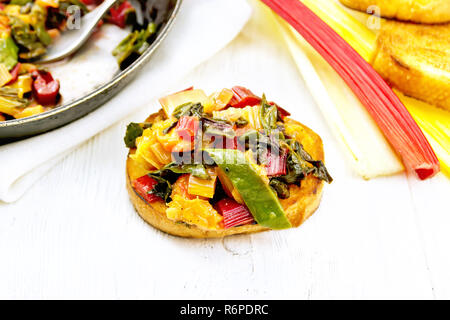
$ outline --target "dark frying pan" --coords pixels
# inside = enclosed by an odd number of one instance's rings
[[[179,10],[182,0],[156,0],[168,2],[168,9],[165,13],[164,21],[159,29],[156,38],[147,50],[143,54],[124,70],[119,73],[111,80],[107,83],[84,96],[76,100],[60,106],[46,112],[31,117],[0,122],[0,144],[6,143],[10,141],[38,134],[57,128],[80,118],[99,107],[104,103],[110,99],[130,82],[136,75],[145,63],[149,61],[152,54],[161,43],[169,31]]]

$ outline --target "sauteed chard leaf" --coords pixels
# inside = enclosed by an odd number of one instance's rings
[[[9,70],[11,69],[17,64],[18,60],[18,53],[19,49],[18,48],[11,37],[7,37],[5,38],[0,38],[0,63],[3,63],[8,69]]]
[[[170,126],[163,130],[163,134],[165,135],[169,133],[172,129],[176,127],[178,123],[178,119],[177,121],[173,122]]]
[[[115,56],[120,66],[130,57],[134,54],[139,55],[143,54],[148,47],[150,46],[147,40],[156,32],[156,28],[155,24],[151,23],[144,29],[140,30],[136,30],[131,33],[122,40],[112,52],[114,56]]]
[[[46,9],[35,3],[32,8],[30,14],[33,22],[32,26],[36,33],[37,37],[41,43],[45,46],[48,46],[52,41],[52,40],[46,29],[46,18],[47,14]]]
[[[0,89],[0,98],[4,98],[3,103],[10,104],[14,105],[15,108],[23,108],[27,106],[29,104],[29,100],[23,98],[19,98],[18,95],[18,89],[15,88],[3,87],[1,88]]]
[[[236,121],[236,125],[238,128],[245,127],[248,123],[248,121],[242,117],[239,117]]]
[[[159,170],[149,173],[149,176],[155,179],[158,183],[151,192],[151,193],[163,198],[166,202],[170,202],[171,200],[170,196],[172,192],[172,183],[174,183],[181,174],[191,174],[194,176],[204,179],[210,179],[210,177],[206,170],[205,166],[202,164],[187,164],[179,165],[175,163],[170,163],[163,168]]]
[[[125,145],[129,148],[135,148],[136,146],[136,139],[141,136],[142,136],[144,130],[151,127],[151,123],[131,123],[127,126],[126,133],[124,139]]]
[[[203,179],[210,179],[210,175],[208,174],[204,165],[202,164],[181,164],[181,165],[174,162],[165,166],[161,171],[169,170],[175,173],[180,174],[191,174],[196,177]]]
[[[31,0],[11,0],[10,3],[11,4],[23,6],[33,1]]]
[[[179,106],[175,108],[172,114],[175,118],[179,119],[183,116],[197,116],[199,119],[203,117],[204,109],[201,103],[187,103]]]
[[[319,160],[319,161],[314,160],[303,148],[300,144],[300,148],[299,152],[302,158],[313,166],[315,169],[313,172],[314,176],[315,176],[320,179],[325,181],[330,184],[333,180],[333,179],[329,173],[323,162]]]
[[[325,181],[331,183],[333,179],[332,179],[322,161],[317,161],[313,160],[311,156],[306,152],[301,144],[297,141],[292,139],[287,139],[284,144],[288,151],[287,166],[287,175],[280,177],[280,178],[287,183],[292,183],[300,185],[301,180],[303,180],[308,174],[312,174],[320,179]]]
[[[196,116],[200,119],[203,115],[203,106],[199,103],[194,104],[192,103],[186,103],[176,107],[172,114],[177,120],[178,121],[173,122],[169,127],[163,130],[163,134],[167,134],[174,128],[178,125],[178,122],[181,117],[186,116]]]
[[[44,45],[40,42],[36,34],[36,32],[31,30],[31,26],[20,19],[10,15],[8,15],[10,23],[12,36],[17,44],[18,44],[27,50],[18,54],[21,58],[26,60],[38,57],[46,52]]]
[[[272,188],[277,194],[280,199],[286,199],[290,197],[290,193],[288,185],[283,181],[277,178],[272,178],[269,184]]]
[[[262,126],[265,130],[269,130],[276,129],[277,127],[278,111],[276,107],[277,106],[271,105],[269,104],[266,99],[265,95],[263,94],[261,102],[261,108],[260,119]]]
[[[154,187],[149,193],[157,196],[163,199],[167,202],[171,201],[170,200],[170,196],[172,192],[172,187],[171,183],[167,180],[158,175],[152,174],[150,172],[149,176],[157,181],[157,183]]]
[[[215,119],[207,117],[202,117],[202,121],[203,129],[205,135],[218,136],[224,136],[230,138],[236,137],[235,136],[235,132],[233,129],[233,124],[227,121]]]

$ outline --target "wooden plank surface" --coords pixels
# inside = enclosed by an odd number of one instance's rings
[[[0,204],[0,298],[299,298],[304,299],[333,298],[450,298],[450,249],[450,223],[448,201],[450,186],[448,179],[442,176],[427,182],[419,182],[404,175],[365,181],[353,173],[342,151],[326,126],[286,50],[278,45],[262,22],[253,19],[234,42],[171,89],[176,90],[193,85],[210,91],[238,84],[248,86],[257,93],[265,92],[267,96],[292,112],[294,117],[317,131],[324,140],[328,168],[336,181],[326,187],[321,207],[300,229],[227,238],[223,240],[185,240],[166,235],[150,227],[140,219],[129,202],[124,185],[124,163],[126,152],[122,140],[126,124],[131,120],[138,121],[157,108],[152,106],[122,121],[90,140],[68,156],[43,178],[19,201],[10,205]]]

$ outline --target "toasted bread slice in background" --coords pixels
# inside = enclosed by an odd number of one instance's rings
[[[400,20],[421,23],[433,24],[450,22],[450,0],[341,0],[339,1],[350,8],[366,12],[370,6],[376,6],[380,8],[380,13],[382,17],[393,18]]]
[[[377,51],[371,64],[381,76],[388,81],[390,85],[398,89],[407,95],[427,102],[450,111],[450,24],[440,25],[422,25],[390,21],[386,21],[382,25],[377,41]]]
[[[147,203],[132,187],[132,181],[142,176],[142,171],[131,158],[128,157],[126,165],[126,179],[127,189],[132,203],[139,214],[147,223],[160,230],[169,234],[182,237],[197,238],[219,238],[231,235],[253,233],[270,230],[257,224],[240,226],[227,229],[217,230],[208,230],[197,227],[197,226],[171,220],[167,218],[166,211],[167,207],[163,200],[158,201],[151,203]],[[325,182],[311,175],[302,180],[301,187],[294,185],[289,186],[291,196],[287,199],[280,199],[280,202],[287,216],[293,227],[298,227],[315,212],[320,203],[324,183]],[[294,120],[286,118],[285,123],[291,125],[295,130],[296,134],[295,139],[302,143],[306,151],[315,159],[324,161],[324,154],[322,140],[314,131]],[[155,119],[156,115],[148,117],[148,120]]]

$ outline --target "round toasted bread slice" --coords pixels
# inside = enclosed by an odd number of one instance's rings
[[[360,11],[367,12],[368,9],[372,9],[370,13],[376,13],[371,6],[375,6],[379,8],[381,16],[387,18],[394,18],[400,20],[418,23],[434,24],[450,22],[450,1],[446,0],[340,0],[340,2],[349,7]]]
[[[146,202],[132,187],[132,181],[140,177],[141,171],[131,158],[128,157],[126,165],[126,180],[127,188],[131,201],[139,215],[149,224],[158,229],[169,234],[182,237],[195,238],[218,238],[238,234],[247,234],[270,230],[257,224],[239,226],[227,229],[215,230],[208,230],[182,222],[174,221],[167,218],[166,212],[167,206],[163,200],[150,203]],[[289,185],[290,195],[289,199],[280,199],[280,202],[287,216],[293,227],[298,227],[315,212],[320,203],[324,181],[323,181],[309,174],[301,183],[301,187],[294,185]],[[315,132],[297,121],[285,117],[285,124],[288,124],[295,128],[295,139],[301,143],[306,151],[315,159],[324,161],[324,154],[322,140]],[[149,119],[155,118],[151,116]]]

